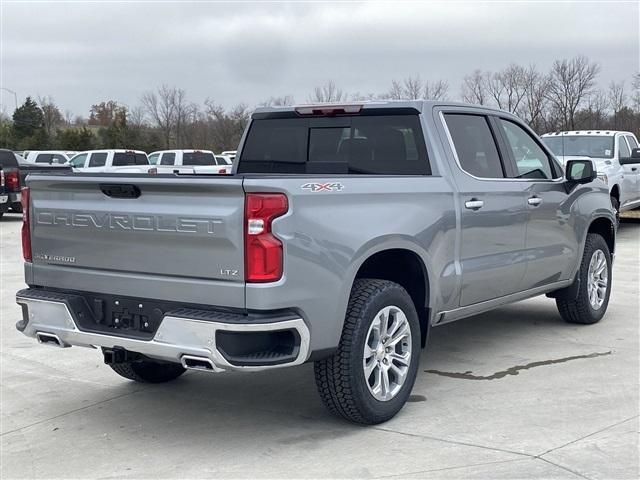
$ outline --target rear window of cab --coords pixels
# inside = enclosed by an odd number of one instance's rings
[[[418,114],[412,115],[380,115],[309,118],[292,118],[258,119],[252,121],[238,166],[238,173],[342,174],[399,175],[427,175],[431,173],[426,148]]]

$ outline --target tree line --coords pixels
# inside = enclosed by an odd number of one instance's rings
[[[416,99],[451,100],[496,107],[517,114],[539,133],[562,130],[601,129],[628,130],[640,135],[640,72],[635,72],[630,79],[615,81],[606,86],[599,85],[600,65],[583,56],[556,60],[547,72],[540,71],[536,66],[513,63],[499,71],[476,70],[465,76],[457,94],[453,93],[448,81],[444,79],[426,80],[418,75],[393,80],[387,91],[376,93],[346,92],[333,81],[316,86],[301,103],[316,103],[373,100],[412,100]],[[72,115],[68,110],[64,112],[51,97],[27,97],[24,103],[16,108],[12,116],[0,118],[0,147],[18,150],[42,150],[46,149],[83,150],[98,148],[127,148],[148,151],[176,148],[195,148],[219,151],[236,148],[253,108],[243,102],[227,109],[209,98],[200,105],[189,100],[186,91],[175,86],[163,85],[154,90],[144,93],[136,106],[129,107],[112,100],[101,101],[91,106],[86,117]],[[296,103],[292,94],[268,98],[258,106],[290,105]]]

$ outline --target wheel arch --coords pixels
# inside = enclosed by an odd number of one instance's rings
[[[610,196],[616,198],[620,203],[620,188],[618,184],[614,184],[611,189],[610,192]]]
[[[606,217],[597,217],[591,221],[584,237],[582,245],[583,255],[587,236],[590,233],[595,233],[601,235],[605,240],[609,248],[609,251],[612,256],[615,252],[615,240],[616,236],[615,227],[612,221]]]
[[[393,247],[378,250],[366,256],[360,264],[352,281],[352,285],[358,278],[372,278],[392,281],[402,286],[411,297],[416,308],[418,315],[421,331],[421,341],[423,348],[426,344],[430,327],[430,318],[431,286],[427,267],[422,257],[414,250],[404,247]]]

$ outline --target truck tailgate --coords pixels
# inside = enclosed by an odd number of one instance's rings
[[[32,283],[36,285],[150,298],[155,298],[203,304],[244,308],[244,266],[243,235],[244,195],[241,178],[184,178],[153,176],[52,176],[29,176],[27,183],[31,191],[31,228],[33,259]]]

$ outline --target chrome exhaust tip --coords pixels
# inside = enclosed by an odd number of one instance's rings
[[[210,359],[206,357],[187,355],[183,355],[181,358],[181,364],[185,369],[212,372],[221,372],[222,370],[214,365],[214,364]]]
[[[36,337],[39,343],[45,345],[53,346],[61,348],[65,348],[70,346],[61,341],[57,335],[51,333],[41,332],[36,332]]]

